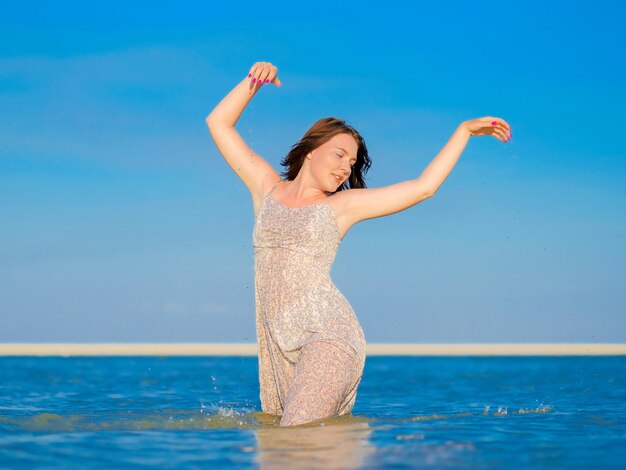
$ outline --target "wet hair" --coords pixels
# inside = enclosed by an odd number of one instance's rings
[[[336,135],[345,133],[352,136],[357,143],[358,147],[356,161],[352,168],[350,176],[336,191],[347,189],[358,188],[365,188],[366,185],[364,177],[371,164],[366,145],[364,140],[358,132],[344,121],[333,117],[327,117],[319,120],[312,125],[298,142],[292,146],[290,150],[281,163],[286,169],[281,175],[288,180],[294,180],[302,167],[305,158],[308,154],[328,141]]]

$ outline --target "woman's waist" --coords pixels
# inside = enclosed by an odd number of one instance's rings
[[[265,251],[275,251],[289,253],[300,253],[304,255],[325,258],[334,258],[337,252],[337,247],[329,247],[326,243],[322,243],[317,240],[311,240],[304,242],[301,240],[258,240],[254,239],[252,245],[255,254]]]
[[[255,274],[264,273],[285,277],[304,276],[314,278],[328,278],[332,265],[332,259],[324,259],[314,256],[279,252],[281,253],[259,253],[255,254],[254,263]]]
[[[330,288],[317,288],[305,290],[298,290],[282,289],[276,291],[257,289],[256,305],[258,313],[267,324],[280,329],[303,330],[343,331],[350,334],[354,331],[360,331],[361,327],[354,311],[345,297],[331,284]]]
[[[303,270],[281,269],[278,265],[269,270],[256,270],[255,277],[255,291],[258,302],[262,305],[271,306],[276,309],[296,310],[301,309],[320,311],[327,310],[351,310],[349,303],[333,283],[328,272],[320,270],[313,271],[309,270]]]

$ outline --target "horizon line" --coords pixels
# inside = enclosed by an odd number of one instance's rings
[[[626,343],[368,343],[366,347],[366,356],[548,356],[578,356],[601,355],[615,356],[626,355]],[[171,356],[257,356],[258,352],[257,343],[108,343],[0,343],[0,356]]]

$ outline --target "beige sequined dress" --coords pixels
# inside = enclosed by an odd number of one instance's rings
[[[314,418],[316,406],[323,409],[326,397],[317,395],[333,396],[333,390],[325,391],[324,387],[335,387],[335,392],[340,389],[338,401],[332,408],[334,414],[344,414],[352,411],[365,360],[365,338],[361,327],[349,303],[333,283],[330,276],[330,269],[341,241],[333,209],[326,201],[293,209],[272,198],[273,188],[263,199],[257,214],[253,234],[255,277],[256,323],[259,351],[259,376],[262,411],[282,416],[290,396],[296,396],[293,386],[303,348],[308,351],[306,372],[315,376],[319,385],[308,387],[317,389],[306,405],[314,409],[309,413]],[[338,368],[331,364],[330,358],[344,358],[345,365]],[[301,379],[298,384],[307,383]]]

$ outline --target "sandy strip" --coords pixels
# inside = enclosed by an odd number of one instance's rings
[[[255,356],[257,352],[257,345],[248,343],[117,343],[0,343],[0,356]],[[399,355],[422,356],[531,356],[536,355],[561,356],[594,355],[626,355],[626,344],[606,344],[598,343],[582,344],[576,343],[540,344],[374,344],[367,344],[367,356],[390,356]]]

